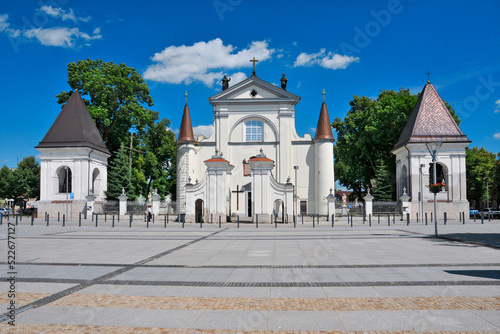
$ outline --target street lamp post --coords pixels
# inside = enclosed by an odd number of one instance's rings
[[[69,183],[69,168],[66,166],[64,166],[64,168],[66,171],[66,215],[66,219],[68,219],[68,201]]]
[[[299,166],[294,166],[295,177],[294,192],[294,215],[296,216],[298,215],[297,208],[297,196],[298,198],[297,192],[298,188],[297,187],[297,172],[299,168]]]
[[[443,144],[439,142],[435,142],[437,143],[434,143],[434,148],[430,147],[430,144],[426,144],[428,150],[432,158],[433,168],[433,184],[437,184],[436,169],[436,164],[437,156],[439,149],[442,145]],[[435,236],[437,237],[438,233],[437,226],[437,193],[434,192],[434,214]]]
[[[420,204],[420,214],[421,220],[423,223],[424,209],[423,188],[423,169],[425,166],[425,164],[420,164],[420,192],[419,196]]]

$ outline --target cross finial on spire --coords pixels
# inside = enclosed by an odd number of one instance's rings
[[[185,91],[185,98],[186,104],[188,101],[188,93],[189,92]]]
[[[260,61],[255,59],[257,58],[253,57],[254,58],[249,61],[253,63],[253,70],[252,75],[255,75],[256,74],[255,69],[256,62],[258,62]]]
[[[428,75],[428,83],[430,83],[430,74],[432,74],[428,71],[426,74]]]
[[[324,102],[326,98],[326,92],[324,88],[322,91],[322,98]]]

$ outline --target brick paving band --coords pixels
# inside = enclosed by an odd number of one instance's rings
[[[244,298],[222,297],[188,297],[164,296],[101,295],[73,294],[52,302],[50,306],[64,306],[101,308],[105,307],[176,310],[219,310],[242,311],[393,311],[416,310],[500,310],[500,297],[391,297],[335,298]]]
[[[15,328],[10,328],[4,324],[0,324],[0,333],[31,334],[40,334],[38,333],[51,334],[67,333],[78,334],[86,334],[90,333],[101,334],[135,334],[139,333],[158,334],[177,334],[181,333],[188,334],[199,334],[203,333],[220,334],[493,334],[496,332],[478,331],[416,331],[412,330],[394,331],[387,330],[367,331],[326,331],[310,330],[306,331],[288,330],[231,330],[209,329],[180,329],[158,328],[136,327],[102,326],[74,325],[29,324],[17,324]]]

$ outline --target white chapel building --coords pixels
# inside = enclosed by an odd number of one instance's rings
[[[177,187],[178,212],[185,215],[186,221],[198,221],[203,218],[205,222],[235,220],[237,216],[249,218],[253,221],[270,222],[272,218],[292,221],[293,214],[328,214],[328,204],[326,198],[334,187],[333,144],[334,140],[326,104],[324,100],[318,112],[309,112],[319,118],[315,138],[308,134],[300,138],[295,127],[295,107],[301,98],[286,90],[286,84],[281,88],[257,77],[254,72],[252,76],[230,87],[224,87],[222,91],[208,99],[213,108],[214,120],[214,130],[209,138],[194,137],[189,108],[186,102],[177,143],[178,156]]]
[[[433,182],[433,166],[431,152],[437,149],[436,179],[438,184],[444,182],[445,186],[441,192],[437,193],[437,215],[442,218],[446,212],[449,219],[459,219],[459,214],[465,212],[465,218],[469,218],[469,203],[467,199],[466,174],[466,157],[465,148],[472,142],[462,132],[432,84],[428,82],[424,87],[410,116],[392,152],[396,157],[396,173],[397,195],[399,199],[401,195],[410,196],[408,209],[412,220],[416,218],[417,212],[421,218],[427,212],[433,212],[434,194],[426,187]]]
[[[40,199],[36,204],[39,214],[46,213],[53,217],[59,212],[64,213],[66,209],[66,201],[68,199],[69,217],[76,218],[79,212],[94,211],[94,208],[88,208],[88,195],[92,197],[91,202],[104,200],[107,187],[107,159],[111,156],[83,100],[78,92],[74,92],[71,96],[42,140],[35,148],[40,152],[41,169],[40,192]]]

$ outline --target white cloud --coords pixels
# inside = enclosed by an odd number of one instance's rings
[[[205,138],[209,138],[211,135],[213,131],[214,127],[213,125],[200,125],[193,128],[193,132],[195,136],[197,135],[201,135],[205,137]]]
[[[500,113],[500,99],[495,102],[496,106],[495,111],[494,109],[494,113]]]
[[[90,20],[90,17],[77,17],[74,13],[73,9],[70,8],[69,11],[67,11],[59,7],[53,7],[50,5],[48,6],[43,6],[39,9],[38,10],[43,12],[50,16],[64,20],[62,21],[70,20],[76,23],[76,22],[81,21],[86,22]]]
[[[84,32],[82,32],[77,28],[58,27],[56,28],[49,28],[45,29],[39,28],[35,28],[27,30],[22,34],[29,39],[35,38],[42,44],[46,46],[58,46],[71,48],[75,46],[75,42],[80,38],[89,41],[94,39],[98,39],[102,38],[99,28],[95,29],[92,36],[91,36]]]
[[[500,140],[500,132],[495,134],[492,136],[496,139]]]
[[[2,32],[7,29],[10,24],[8,22],[7,24],[8,14],[0,14],[0,32]]]
[[[275,49],[269,49],[267,41],[254,41],[247,48],[234,53],[233,52],[237,49],[231,45],[224,45],[222,39],[218,38],[207,42],[198,42],[190,46],[169,46],[159,53],[156,53],[151,59],[156,63],[148,67],[144,73],[144,78],[148,80],[178,84],[183,82],[188,84],[194,81],[198,81],[202,82],[208,86],[211,86],[224,75],[226,70],[244,67],[251,67],[252,65],[249,60],[255,57],[260,61],[264,61],[270,58]],[[239,74],[235,73],[236,77],[232,80],[243,77]],[[230,83],[234,84],[234,80]]]
[[[322,48],[318,53],[314,53],[310,54],[304,52],[299,54],[294,64],[294,67],[304,66],[309,67],[309,66],[318,65],[324,68],[336,70],[337,69],[345,69],[349,65],[354,62],[359,62],[359,57],[348,56],[337,54],[330,52],[326,53],[326,49]]]

